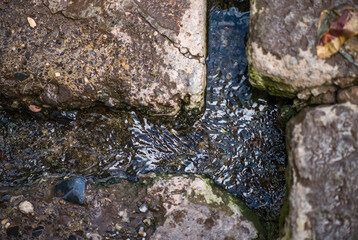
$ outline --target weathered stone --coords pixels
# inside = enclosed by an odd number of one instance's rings
[[[272,94],[287,97],[294,98],[298,93],[302,93],[298,96],[301,99],[308,96],[302,94],[306,89],[310,89],[311,91],[322,86],[333,86],[346,87],[357,81],[358,69],[341,55],[337,54],[328,59],[322,59],[318,58],[316,52],[317,36],[316,36],[318,20],[322,10],[335,6],[343,2],[339,0],[322,1],[300,0],[289,1],[281,0],[251,0],[250,31],[249,39],[247,47],[247,55],[250,67],[250,81],[254,86],[267,91]],[[358,2],[349,0],[344,2],[358,8]]]
[[[57,197],[60,197],[70,202],[79,204],[83,205],[85,201],[85,189],[86,181],[84,177],[70,177],[70,178],[63,181],[56,185],[54,190]]]
[[[289,162],[292,182],[288,200],[289,212],[286,217],[285,234],[285,239],[356,239],[358,232],[358,127],[358,106],[350,103],[307,109],[303,111],[289,122],[287,130],[288,137],[287,141],[288,145]]]
[[[168,179],[161,179],[155,182],[153,186],[148,189],[148,195],[162,200],[166,211],[165,220],[162,226],[158,226],[151,239],[253,239],[257,237],[258,233],[254,225],[244,217],[239,207],[227,198],[227,193],[219,192],[214,192],[210,185],[202,179],[198,177],[193,178],[184,176],[178,176]]]
[[[178,0],[174,1],[130,0],[121,1],[103,0],[99,1],[89,0],[64,1],[60,0],[24,0],[8,1],[0,1],[0,60],[0,93],[6,98],[0,98],[0,104],[7,104],[14,100],[27,106],[33,103],[59,108],[75,108],[89,107],[99,102],[111,107],[133,106],[151,113],[173,115],[183,108],[187,110],[202,109],[205,89],[205,46],[206,0]],[[36,23],[36,27],[31,26],[27,21],[29,17]]]
[[[336,102],[336,93],[328,92],[326,93],[320,94],[316,96],[311,96],[310,101],[309,99],[309,104],[312,105],[330,104],[332,104]]]
[[[346,102],[350,102],[356,104],[358,104],[358,86],[354,86],[352,87],[340,90],[337,95],[337,101],[341,103]]]
[[[27,214],[32,214],[34,212],[34,208],[32,203],[28,201],[24,201],[19,204],[19,209],[22,213]]]

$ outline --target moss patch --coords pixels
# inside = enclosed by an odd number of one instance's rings
[[[287,84],[283,83],[282,79],[275,77],[264,76],[263,74],[259,73],[257,69],[251,64],[249,64],[249,76],[250,74],[249,80],[252,85],[257,88],[261,90],[267,91],[270,94],[276,96],[290,98],[295,98],[297,93],[297,90],[291,86]]]
[[[198,177],[206,183],[206,188],[207,190],[205,195],[195,194],[188,196],[188,200],[194,203],[210,206],[217,208],[225,212],[229,216],[235,215],[235,211],[239,210],[245,218],[249,221],[253,223],[259,234],[258,239],[264,239],[268,236],[265,224],[261,220],[258,216],[253,213],[244,203],[237,198],[222,189],[218,186],[210,179],[202,177]]]

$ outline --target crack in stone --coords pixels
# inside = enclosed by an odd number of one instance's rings
[[[152,17],[148,16],[146,17],[138,5],[135,3],[138,6],[137,11],[137,12],[143,20],[144,21],[152,28],[159,33],[163,37],[171,43],[180,53],[180,54],[189,59],[193,59],[197,60],[200,64],[204,64],[205,60],[204,57],[198,56],[199,55],[194,55],[190,52],[189,48],[182,46],[178,43],[175,42],[171,39],[164,33],[157,28],[152,24],[150,18]],[[181,52],[186,50],[183,49],[185,49],[188,51],[185,53]]]

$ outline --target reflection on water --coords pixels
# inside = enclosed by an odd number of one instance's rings
[[[97,181],[105,181],[115,178],[127,178],[135,180],[138,174],[151,171],[160,172],[176,172],[205,174],[229,191],[236,194],[250,207],[268,219],[272,219],[278,216],[285,188],[284,176],[285,166],[285,149],[283,131],[277,125],[278,107],[265,93],[252,89],[248,82],[247,64],[244,41],[248,30],[249,12],[241,12],[236,9],[222,10],[215,8],[211,9],[209,24],[208,75],[206,103],[206,109],[203,115],[191,126],[183,130],[175,130],[169,126],[143,117],[134,112],[114,112],[104,109],[92,109],[77,113],[77,120],[67,125],[50,121],[37,121],[30,117],[18,113],[0,112],[0,186],[7,186],[30,183],[43,177],[70,174],[80,174]]]

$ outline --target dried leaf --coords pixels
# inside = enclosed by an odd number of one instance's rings
[[[349,39],[357,35],[358,35],[358,11],[354,8],[348,5],[341,5],[337,7],[329,10],[322,11],[321,15],[319,20],[317,33],[318,35],[318,43],[316,47],[317,56],[321,58],[328,58],[339,51],[344,43]]]

